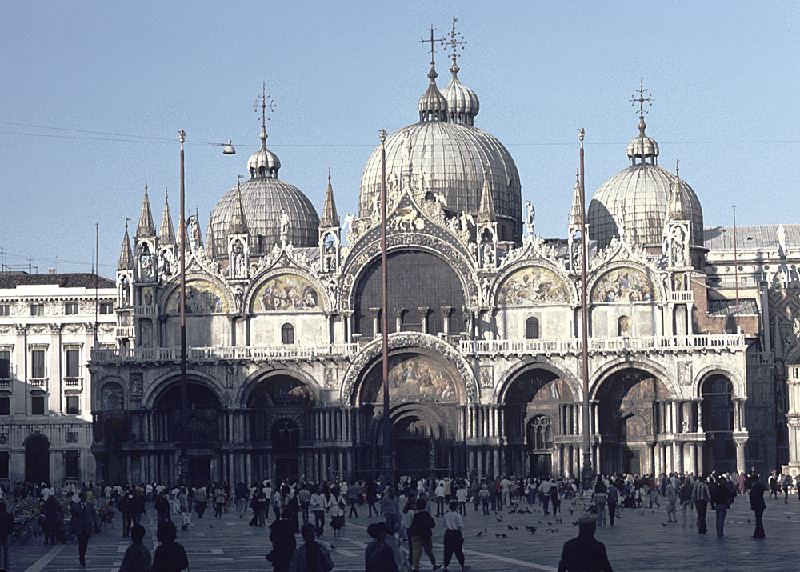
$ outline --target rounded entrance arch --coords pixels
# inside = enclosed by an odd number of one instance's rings
[[[570,448],[569,442],[576,430],[574,422],[577,411],[574,396],[567,382],[554,372],[546,369],[534,368],[523,372],[508,386],[503,399],[502,408],[507,449],[505,472],[516,474],[530,474],[540,476],[555,474],[571,476],[577,460],[577,453]],[[556,436],[563,446],[560,450],[556,443]]]
[[[665,412],[669,404],[670,395],[665,385],[650,373],[641,369],[629,368],[614,373],[603,381],[597,393],[599,430],[602,436],[602,444],[600,448],[599,470],[604,473],[628,473],[641,475],[654,472],[655,463],[653,445],[659,435],[666,432]]]
[[[103,477],[106,483],[123,483],[128,482],[127,473],[127,465],[126,458],[122,450],[122,445],[127,439],[127,433],[128,429],[126,420],[117,416],[111,416],[106,419],[103,425],[103,433],[105,445],[105,459],[103,459]]]
[[[222,414],[222,409],[219,399],[211,389],[202,384],[190,381],[188,385],[187,396],[187,406],[188,412],[186,424],[186,437],[188,443],[209,445],[220,441]],[[155,407],[159,421],[156,426],[156,440],[179,442],[181,438],[181,391],[180,384],[174,384],[165,390],[156,401]]]
[[[720,374],[716,374],[708,377],[701,385],[703,426],[706,436],[706,447],[704,447],[704,465],[709,471],[713,469],[719,472],[731,472],[736,470],[736,447],[733,439],[734,421],[733,385],[728,378]]]
[[[37,433],[29,437],[25,443],[25,481],[35,483],[50,483],[50,447],[49,440],[43,435]]]

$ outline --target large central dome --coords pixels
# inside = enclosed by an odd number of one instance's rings
[[[419,103],[420,122],[403,128],[387,137],[385,143],[387,171],[387,178],[395,176],[399,179],[410,171],[416,184],[422,183],[426,191],[443,196],[447,208],[457,212],[478,213],[483,182],[487,178],[500,225],[500,239],[519,242],[521,238],[521,188],[518,171],[508,150],[492,135],[472,126],[478,107],[477,96],[459,83],[444,89],[447,97],[435,87],[436,73],[431,65],[430,85]],[[379,145],[367,161],[362,177],[359,201],[359,217],[369,217],[381,190],[381,149]],[[459,82],[454,71],[452,84]],[[473,100],[466,98],[465,93],[472,94]]]

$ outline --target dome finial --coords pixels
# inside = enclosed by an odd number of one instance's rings
[[[432,121],[447,121],[447,100],[438,89],[435,81],[438,76],[435,70],[435,43],[444,41],[444,38],[435,39],[434,34],[434,29],[431,24],[430,33],[430,40],[423,39],[419,42],[431,44],[430,50],[431,56],[430,69],[428,76],[430,79],[430,85],[419,101],[418,108],[421,122]]]
[[[450,68],[453,78],[457,78],[457,74],[460,69],[457,64],[457,58],[461,56],[459,49],[463,51],[464,46],[467,42],[463,39],[463,35],[459,32],[455,32],[455,25],[458,21],[458,18],[453,18],[453,23],[451,31],[441,41],[442,46],[451,50],[450,57],[452,60],[452,64]]]
[[[639,134],[628,146],[627,153],[628,158],[631,159],[632,164],[636,164],[638,158],[640,163],[648,162],[652,164],[657,164],[658,148],[657,142],[645,134],[646,126],[644,116],[649,112],[645,108],[645,104],[651,106],[654,100],[643,87],[643,77],[640,80],[640,89],[635,91],[631,96],[631,104],[635,107],[638,103],[639,109],[635,111],[639,116],[639,122],[638,126]]]
[[[269,108],[270,115],[275,110],[274,101],[269,94],[266,94],[265,89],[265,82],[262,82],[262,91],[261,114],[262,128],[260,136],[262,143],[262,149],[266,149],[266,141],[267,137],[266,127],[266,123],[270,118],[265,111]],[[269,104],[265,103],[269,97]],[[255,112],[259,111],[256,107]]]
[[[643,123],[643,117],[649,112],[644,107],[645,102],[651,107],[654,100],[647,91],[643,87],[643,78],[640,78],[640,89],[635,91],[631,96],[631,102],[634,107],[638,102],[640,108],[637,112],[641,120],[640,125]],[[637,92],[640,97],[635,97]],[[644,96],[647,92],[647,97]]]

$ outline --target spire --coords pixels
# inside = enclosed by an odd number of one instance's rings
[[[685,208],[684,207],[684,194],[681,181],[679,174],[678,161],[676,161],[676,177],[671,186],[669,194],[667,220],[686,220],[689,218]]]
[[[215,260],[216,258],[215,236],[213,231],[212,220],[213,213],[210,212],[209,220],[206,233],[206,237],[207,247],[206,252],[211,260]]]
[[[228,233],[231,234],[249,234],[248,228],[243,209],[240,189],[237,181],[237,188],[232,216],[229,224]]]
[[[176,244],[175,235],[168,202],[168,194],[165,190],[165,205],[158,237],[160,245],[165,246],[171,246]]]
[[[320,227],[339,227],[339,218],[335,204],[333,191],[331,183],[331,176],[329,170],[328,179],[328,183],[326,191],[326,195],[322,215],[320,221]]]
[[[579,229],[582,221],[580,189],[580,181],[579,172],[576,172],[576,180],[574,188],[572,204],[569,215],[568,226],[571,229]]]
[[[134,267],[132,251],[130,244],[130,238],[128,232],[128,226],[127,221],[129,220],[126,218],[125,232],[122,244],[122,247],[117,269],[118,271],[133,270]]]
[[[492,222],[496,221],[496,216],[493,198],[491,191],[487,172],[484,168],[484,178],[478,217],[480,222]]]
[[[267,149],[266,144],[267,137],[266,127],[266,123],[270,118],[267,114],[267,108],[271,114],[275,110],[274,102],[265,91],[265,83],[262,83],[261,110],[261,118],[262,128],[260,133],[261,145],[260,149],[253,154],[249,159],[247,165],[251,178],[261,177],[262,178],[268,177],[277,178],[279,169],[281,165],[280,161],[276,155]]]
[[[147,185],[145,185],[145,193],[143,199],[141,211],[136,234],[137,237],[151,237],[155,236],[155,227],[150,207],[149,199],[147,191]]]
[[[419,101],[418,108],[420,116],[420,122],[437,121],[447,121],[447,101],[438,88],[435,81],[438,76],[435,70],[434,48],[435,42],[443,42],[444,38],[438,39],[434,38],[434,29],[431,25],[429,40],[419,40],[423,43],[431,43],[430,51],[431,55],[430,70],[428,76],[430,80],[429,86]]]

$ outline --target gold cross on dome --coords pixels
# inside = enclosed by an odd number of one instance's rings
[[[631,96],[631,102],[634,107],[638,102],[640,108],[637,112],[641,118],[648,113],[648,110],[644,109],[644,104],[647,103],[652,107],[652,104],[654,100],[648,93],[646,98],[645,95],[648,91],[643,88],[643,77],[640,80],[640,89],[635,91]],[[638,91],[639,96],[637,97],[635,96]]]
[[[434,38],[434,28],[431,24],[430,33],[430,39],[426,40],[427,39],[421,39],[420,42],[423,43],[430,43],[431,45],[430,49],[431,57],[431,63],[434,63],[434,59],[435,43],[440,42],[438,43],[444,42],[445,38],[437,38],[439,39]]]
[[[455,32],[455,25],[458,21],[458,18],[453,18],[453,23],[451,31],[441,40],[441,44],[447,49],[453,50],[450,56],[454,64],[457,58],[462,54],[457,53],[460,48],[463,52],[464,46],[467,42],[463,39],[463,35],[459,32]]]

